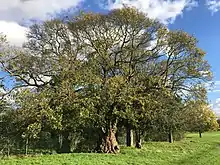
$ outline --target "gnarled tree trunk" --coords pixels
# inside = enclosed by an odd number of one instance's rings
[[[118,153],[120,150],[120,148],[116,139],[115,133],[116,133],[113,128],[110,128],[107,133],[105,137],[104,138],[102,146],[102,152],[107,153]]]

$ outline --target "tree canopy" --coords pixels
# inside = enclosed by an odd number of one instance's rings
[[[122,128],[128,126],[135,131],[136,143],[139,144],[141,139],[149,131],[165,133],[171,143],[173,134],[179,131],[187,131],[189,124],[191,130],[198,131],[196,125],[202,126],[202,132],[216,127],[214,114],[207,108],[191,105],[194,102],[200,101],[205,107],[206,97],[206,90],[203,84],[212,78],[209,64],[204,58],[205,52],[197,46],[196,38],[181,30],[170,31],[166,26],[155,20],[149,18],[144,14],[134,8],[125,8],[113,10],[106,14],[94,13],[81,13],[72,17],[66,21],[55,19],[32,25],[27,35],[28,40],[21,49],[9,47],[5,45],[0,57],[1,69],[5,74],[2,78],[2,84],[7,90],[5,95],[10,94],[15,100],[12,112],[18,114],[17,122],[21,127],[20,134],[26,141],[26,147],[34,139],[42,140],[44,132],[51,141],[47,148],[54,149],[58,152],[69,152],[73,149],[82,148],[87,145],[88,150],[100,150],[104,152],[119,152],[118,137]],[[190,126],[188,117],[196,118],[196,124]],[[10,87],[5,86],[4,81],[10,79],[14,81]],[[201,114],[205,119],[200,119]],[[2,38],[2,43],[6,42]]]

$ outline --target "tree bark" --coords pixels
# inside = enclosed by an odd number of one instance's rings
[[[168,136],[169,143],[173,143],[173,135],[172,130],[170,130]]]
[[[199,137],[202,138],[202,133],[199,129]]]
[[[141,135],[139,130],[136,130],[135,133],[135,140],[136,142],[135,147],[139,149],[143,148],[142,147],[141,142]]]
[[[28,151],[29,139],[27,137],[25,144],[25,155],[28,155]]]
[[[126,145],[129,147],[133,145],[133,132],[131,128],[130,124],[128,124],[126,130]]]
[[[8,138],[7,143],[7,157],[11,156],[10,155],[10,140]]]
[[[108,131],[107,136],[105,136],[103,142],[105,144],[101,145],[103,146],[102,148],[102,152],[107,153],[118,153],[120,150],[120,148],[116,139],[115,133],[114,129],[110,128]]]

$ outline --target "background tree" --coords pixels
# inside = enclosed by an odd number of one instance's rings
[[[217,119],[216,115],[214,113],[209,107],[206,103],[199,101],[192,101],[194,102],[190,102],[188,106],[189,110],[189,115],[188,113],[189,118],[187,119],[189,119],[188,123],[190,124],[188,127],[188,128],[190,131],[194,131],[199,132],[200,139],[202,137],[202,133],[206,131],[215,130],[217,130],[219,126],[218,127]]]

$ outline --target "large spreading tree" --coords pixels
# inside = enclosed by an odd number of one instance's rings
[[[28,113],[23,122],[25,127],[23,137],[27,139],[37,138],[41,131],[48,131],[51,135],[56,136],[59,141],[57,148],[58,152],[70,152],[71,135],[78,131],[83,132],[88,125],[93,128],[98,148],[105,152],[118,152],[119,148],[116,136],[118,125],[122,123],[127,128],[128,136],[133,128],[136,136],[136,146],[140,148],[140,140],[146,130],[157,124],[162,125],[161,129],[168,134],[172,142],[172,133],[177,129],[185,122],[184,118],[185,112],[181,117],[181,111],[188,100],[194,100],[204,96],[202,83],[211,79],[210,66],[204,58],[205,54],[197,45],[197,39],[183,31],[171,31],[164,25],[155,20],[149,18],[144,14],[133,8],[126,8],[113,10],[106,14],[84,13],[72,17],[66,21],[55,19],[31,26],[27,36],[28,40],[21,49],[11,48],[0,55],[1,70],[5,72],[6,79],[11,78],[14,82],[7,92],[12,94],[14,90],[19,91],[16,97],[16,109],[24,115]],[[131,139],[127,138],[130,144]]]

